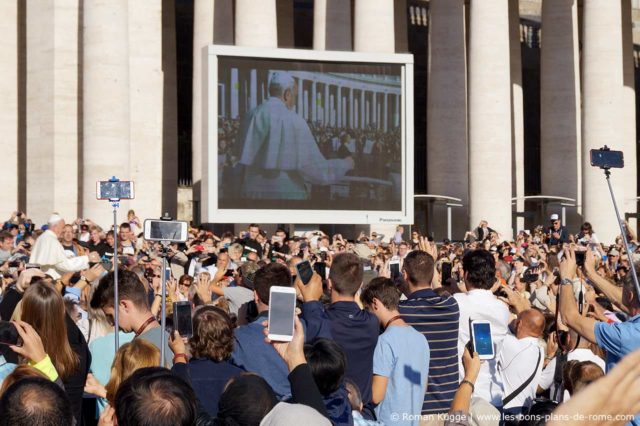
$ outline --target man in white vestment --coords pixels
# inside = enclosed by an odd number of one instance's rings
[[[269,98],[249,113],[247,120],[246,130],[239,162],[246,167],[242,187],[242,197],[254,199],[289,200],[305,200],[309,198],[307,184],[328,185],[339,182],[354,165],[352,157],[328,160],[321,153],[306,121],[292,110],[297,98],[297,89],[295,81],[287,72],[276,71],[272,73],[269,83]]]
[[[37,239],[30,256],[29,263],[40,265],[41,270],[55,279],[60,278],[62,274],[69,272],[76,272],[89,268],[89,262],[96,263],[100,261],[100,257],[97,252],[92,252],[87,256],[68,257],[59,239],[65,227],[65,222],[59,215],[53,214],[48,221],[48,229],[41,235]]]

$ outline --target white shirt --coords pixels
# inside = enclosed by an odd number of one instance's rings
[[[498,370],[503,384],[504,392],[503,399],[515,391],[529,378],[536,367],[536,373],[532,381],[515,397],[510,402],[504,406],[505,409],[519,407],[529,407],[535,398],[537,389],[540,379],[544,362],[544,355],[542,349],[538,343],[538,338],[532,337],[527,337],[520,339],[509,333],[503,341],[502,349],[498,358]]]
[[[473,396],[482,398],[496,406],[502,406],[502,386],[496,370],[496,363],[502,346],[502,342],[508,331],[509,315],[508,307],[500,301],[488,290],[473,289],[467,293],[455,293],[454,297],[458,303],[460,310],[458,348],[460,380],[464,377],[464,369],[461,361],[465,345],[470,341],[469,320],[485,320],[490,322],[496,358],[483,362],[476,382]]]
[[[30,257],[29,263],[38,264],[44,273],[49,275],[55,279],[59,279],[62,273],[80,271],[89,267],[88,256],[78,256],[68,258],[63,247],[55,233],[51,230],[47,230],[37,239]]]
[[[566,362],[574,360],[581,362],[586,361],[590,361],[596,363],[605,373],[606,369],[605,360],[596,355],[588,348],[578,348],[568,353]],[[555,386],[553,384],[556,366],[556,358],[554,357],[547,365],[542,372],[542,373],[539,385],[544,390],[551,388],[551,398],[553,399],[556,392]],[[564,396],[560,402],[568,400],[568,392],[564,391]]]

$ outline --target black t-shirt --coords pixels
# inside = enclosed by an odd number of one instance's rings
[[[104,256],[107,251],[112,251],[114,250],[103,241],[101,241],[97,244],[96,244],[92,241],[90,241],[87,246],[90,251],[94,251],[98,253],[101,257]]]
[[[262,258],[263,254],[263,250],[262,247],[256,240],[248,238],[243,239],[239,242],[244,246],[254,250],[257,252],[258,258]]]

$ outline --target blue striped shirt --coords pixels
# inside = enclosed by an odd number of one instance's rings
[[[426,391],[421,414],[432,414],[448,412],[459,384],[458,355],[458,339],[460,311],[456,300],[451,296],[440,296],[431,289],[427,288],[413,292],[406,300],[400,300],[399,311],[404,321],[411,325],[427,339],[430,349],[430,360]]]

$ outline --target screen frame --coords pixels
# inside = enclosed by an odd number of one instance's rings
[[[488,326],[489,330],[489,336],[491,343],[491,354],[482,354],[478,353],[480,360],[486,360],[495,358],[495,350],[492,332],[491,322],[484,320],[475,320],[471,322],[472,336],[473,348],[475,352],[477,352],[476,341],[476,326],[483,325]]]
[[[120,180],[116,182],[106,181],[96,181],[96,200],[130,200],[135,199],[135,186],[133,181],[125,180]],[[101,187],[101,183],[111,183],[128,184],[130,188],[130,197],[126,198],[110,198],[102,196]]]
[[[292,341],[295,330],[295,322],[294,315],[295,317],[296,297],[296,292],[295,288],[291,287],[275,286],[270,287],[270,299],[268,319],[268,324],[269,330],[268,339],[275,341]],[[271,308],[273,305],[272,301],[275,294],[293,294],[293,303],[291,307],[292,314],[292,322],[291,326],[292,334],[290,335],[274,334],[270,332],[272,315]]]
[[[160,219],[145,219],[143,226],[143,236],[145,240],[150,241],[167,241],[179,243],[186,242],[189,236],[188,233],[188,223],[185,221],[164,221]],[[181,227],[181,237],[184,236],[184,239],[170,240],[164,240],[155,238],[151,238],[151,225],[153,222],[172,223],[180,223]]]
[[[310,224],[373,224],[380,223],[397,224],[413,222],[414,177],[413,84],[413,54],[351,52],[292,49],[274,49],[232,46],[210,45],[203,48],[203,93],[205,97],[202,103],[202,162],[200,214],[202,223],[287,223]],[[223,209],[218,207],[218,163],[217,158],[218,136],[218,57],[225,56],[287,60],[296,61],[319,61],[353,63],[388,64],[401,66],[401,84],[402,96],[400,106],[400,115],[402,146],[402,159],[401,178],[403,189],[401,196],[401,210],[387,211],[364,210],[242,209]]]

